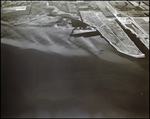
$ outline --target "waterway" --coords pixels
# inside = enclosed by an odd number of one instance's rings
[[[69,37],[69,36],[73,28],[60,27],[56,26],[50,27],[11,27],[13,26],[2,25],[1,28],[3,35],[1,39],[1,113],[1,117],[35,117],[33,118],[42,117],[149,117],[149,58],[138,59],[127,56],[116,51],[105,39],[100,36],[84,37]],[[70,42],[75,41],[77,42]]]

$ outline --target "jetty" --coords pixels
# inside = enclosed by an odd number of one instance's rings
[[[114,48],[121,53],[122,53],[135,58],[141,58],[145,57],[145,53],[144,55],[138,48],[126,34],[113,19],[113,21],[110,21],[104,22],[104,20],[101,20],[101,17],[99,13],[99,15],[93,11],[80,11],[81,16],[83,20],[83,22],[84,22],[88,24],[93,27],[95,27],[100,33]],[[105,24],[108,22],[112,22],[112,24]],[[115,26],[115,30],[114,28]]]

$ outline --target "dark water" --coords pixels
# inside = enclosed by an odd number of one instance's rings
[[[1,43],[1,111],[2,117],[148,117],[149,113],[149,63],[148,59],[137,59],[125,56],[120,54],[114,49],[104,40],[101,39],[101,43],[103,44],[104,50],[99,58],[86,51],[84,53],[82,47],[79,47],[73,50],[68,49],[71,53],[68,55],[64,55],[65,50],[60,53],[50,52],[46,52],[32,48],[24,49],[20,47],[16,47],[10,44]],[[59,37],[53,38],[56,39],[54,44],[60,44],[65,45],[65,40],[64,42],[63,36],[59,36],[61,37],[63,41],[60,41]],[[31,33],[24,31],[24,34],[28,34],[24,40],[28,40]],[[16,39],[19,38],[23,39],[23,35],[21,36],[14,36]],[[61,35],[58,29],[59,35],[54,34],[56,36]],[[49,31],[43,30],[43,33]],[[18,40],[19,42],[23,42],[23,40]],[[74,55],[74,53],[79,54],[81,55]],[[54,50],[59,49],[59,46]],[[49,46],[45,44],[46,48]],[[37,28],[33,30],[36,31]],[[23,33],[23,31],[19,32]]]

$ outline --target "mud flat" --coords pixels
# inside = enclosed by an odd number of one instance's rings
[[[121,53],[137,58],[142,58],[146,56],[136,47],[136,46],[128,37],[128,41],[127,42],[131,42],[127,44],[125,40],[124,38],[119,35],[115,34],[114,33],[100,18],[101,17],[99,17],[92,11],[80,11],[80,13],[84,22],[96,28],[97,28],[97,29],[108,42]],[[124,35],[125,37],[125,33],[123,31],[119,31]],[[120,30],[121,28],[117,26],[116,28]],[[128,45],[130,44],[131,46]],[[90,17],[91,16],[93,17]],[[127,38],[127,35],[126,36]]]

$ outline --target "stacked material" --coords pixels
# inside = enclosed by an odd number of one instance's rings
[[[88,24],[97,28],[97,29],[102,35],[110,44],[120,52],[127,55],[137,58],[141,58],[146,56],[136,47],[136,46],[131,40],[119,26],[120,25],[116,25],[115,21],[113,24],[114,25],[115,23],[115,28],[112,32],[112,27],[113,28],[111,24],[110,23],[108,27],[107,24],[106,24],[101,20],[100,16],[96,15],[95,12],[91,11],[80,11],[80,13],[84,22]],[[124,36],[119,35],[120,33]],[[119,34],[117,33],[119,30]],[[109,28],[110,26],[111,28]],[[90,17],[91,16],[93,17]],[[115,31],[116,30],[118,31]]]

